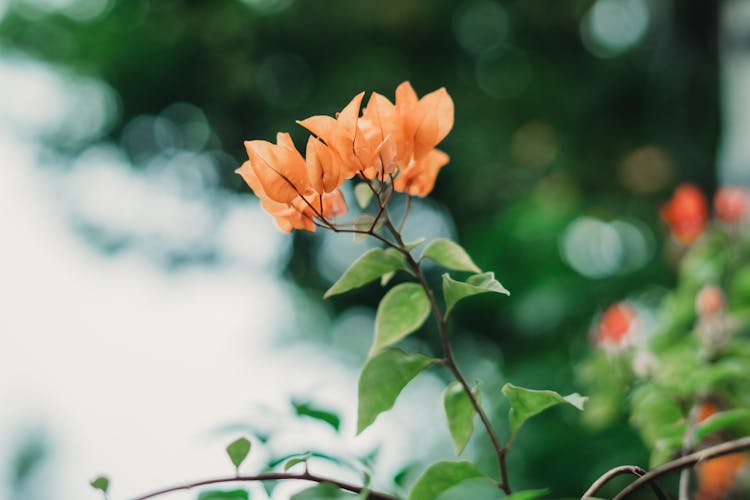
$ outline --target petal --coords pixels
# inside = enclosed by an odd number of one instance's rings
[[[415,196],[424,197],[428,195],[434,187],[439,170],[449,162],[449,156],[440,150],[434,149],[429,152],[422,160],[415,162],[406,169],[402,170],[400,174],[395,180],[393,185],[395,190],[401,192],[406,192],[411,195]]]
[[[334,131],[337,126],[337,121],[333,117],[322,115],[316,115],[300,121],[298,119],[297,123],[305,128],[328,144],[330,144]]]
[[[338,188],[343,181],[340,162],[336,154],[319,140],[311,136],[308,141],[306,151],[306,163],[311,184],[314,190],[319,193],[330,192]]]
[[[266,141],[256,140],[254,141],[246,141],[245,144],[252,168],[267,197],[281,203],[287,203],[310,188],[309,181],[304,160],[296,149],[272,144]],[[286,143],[286,139],[282,139],[282,143]]]
[[[262,198],[267,197],[257,176],[251,166],[251,162],[247,159],[235,172],[242,176],[245,181],[257,197]]]
[[[419,160],[445,138],[452,128],[454,121],[454,104],[444,87],[426,95],[419,101],[417,114],[421,117],[414,135],[414,153],[415,159]]]

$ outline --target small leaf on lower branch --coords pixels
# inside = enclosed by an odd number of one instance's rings
[[[249,500],[249,495],[248,491],[239,489],[233,490],[212,490],[201,492],[198,496],[198,500]]]
[[[432,500],[436,498],[445,491],[467,480],[477,478],[485,478],[489,481],[493,480],[486,476],[471,463],[466,461],[459,462],[439,462],[429,466],[412,487],[407,500]]]
[[[399,349],[386,349],[368,360],[361,372],[358,384],[358,414],[357,435],[373,423],[379,414],[391,408],[402,390],[416,375],[436,361],[432,358],[421,354],[407,354]]]

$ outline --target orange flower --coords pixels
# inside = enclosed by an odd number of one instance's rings
[[[661,208],[661,215],[670,228],[674,236],[681,242],[685,244],[690,244],[703,234],[708,220],[708,211],[705,197],[697,186],[690,184],[681,184],[676,189],[671,199]]]
[[[358,94],[335,118],[328,116],[314,116],[298,122],[324,142],[341,162],[342,178],[347,179],[360,172],[369,179],[393,175],[399,176],[408,172],[407,178],[393,184],[396,190],[419,196],[425,196],[432,190],[439,169],[448,162],[448,156],[434,148],[445,138],[453,126],[454,118],[453,102],[445,89],[441,88],[419,99],[408,81],[403,83],[396,89],[396,105],[380,94],[373,92],[361,116],[357,118],[364,93]]]
[[[740,453],[726,455],[711,459],[699,464],[695,467],[699,485],[695,500],[722,500],[734,485],[741,470],[748,460],[747,455]]]
[[[725,187],[719,189],[716,193],[714,199],[714,210],[717,217],[724,222],[729,223],[739,223],[745,220],[750,202],[750,196],[747,190],[737,187]]]
[[[432,191],[439,171],[442,167],[448,163],[449,159],[448,155],[437,149],[433,149],[425,157],[418,161],[413,161],[409,166],[402,170],[400,174],[394,181],[393,185],[395,190],[401,192],[405,192],[411,195],[416,196],[424,197]]]
[[[279,132],[276,145],[265,141],[249,141],[245,143],[249,158],[237,171],[260,199],[262,208],[274,218],[278,227],[287,233],[293,229],[315,231],[314,216],[333,218],[346,212],[346,206],[343,196],[338,188],[341,182],[340,172],[327,148],[321,144],[315,144],[313,138],[308,144],[308,160],[301,157],[288,134]]]
[[[358,134],[358,118],[364,91],[355,96],[345,108],[335,118],[323,115],[313,116],[297,122],[320,139],[337,154],[343,174],[343,179],[349,179],[364,167],[360,162],[356,154],[354,145]]]
[[[307,141],[305,157],[300,154],[287,133],[278,133],[276,144],[261,140],[245,141],[248,159],[237,171],[260,199],[262,207],[275,218],[277,225],[284,231],[295,229],[315,231],[315,217],[329,219],[345,213],[346,205],[339,189],[343,181],[357,174],[384,182],[393,180],[393,189],[424,198],[433,188],[439,171],[448,161],[448,155],[434,148],[446,137],[453,125],[453,102],[443,87],[419,99],[408,81],[397,87],[395,104],[376,92],[371,95],[365,108],[361,110],[364,92],[357,94],[335,117],[318,115],[297,122],[313,134]]]
[[[404,82],[396,89],[396,109],[404,122],[407,141],[413,141],[413,152],[415,161],[423,158],[445,138],[452,128],[454,121],[454,105],[445,88],[441,88],[418,99],[416,94],[409,82]]]
[[[637,311],[633,306],[626,302],[620,302],[609,307],[602,315],[594,331],[594,337],[595,341],[599,346],[609,350],[619,350],[634,343],[635,338]]]

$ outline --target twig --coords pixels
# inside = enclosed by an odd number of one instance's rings
[[[613,500],[619,500],[623,499],[643,486],[651,482],[657,478],[668,473],[690,467],[707,460],[728,454],[745,450],[750,448],[750,437],[745,437],[739,439],[727,442],[692,453],[666,463],[648,472],[623,489]]]
[[[444,363],[451,371],[456,379],[460,384],[478,415],[489,437],[496,455],[501,477],[498,487],[508,495],[512,493],[508,479],[505,458],[508,448],[501,445],[487,416],[459,368],[455,360],[447,333],[446,321],[442,313],[432,290],[429,286],[419,264],[407,250],[399,232],[394,226],[387,213],[384,222],[386,228],[390,231],[404,255],[406,262],[415,277],[425,292],[430,303],[433,315],[435,319],[445,356]]]
[[[619,475],[630,474],[640,478],[646,474],[646,472],[642,467],[626,465],[616,467],[608,471],[597,479],[582,496],[580,500],[584,500],[592,497],[611,480]],[[654,483],[652,487],[656,496],[661,500],[667,500],[666,496],[660,488]]]
[[[271,480],[299,480],[320,483],[329,483],[334,485],[343,490],[359,493],[363,490],[363,487],[306,472],[301,474],[281,473],[269,473],[247,476],[225,477],[209,479],[178,485],[161,489],[132,499],[133,500],[145,500],[174,492],[193,489],[199,487],[225,483],[242,482],[249,482]],[[368,492],[368,499],[379,500],[397,500],[396,497],[387,494],[371,491]]]

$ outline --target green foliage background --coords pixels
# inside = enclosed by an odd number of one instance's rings
[[[710,191],[714,186],[714,157],[719,130],[717,56],[717,2],[652,1],[649,31],[638,46],[615,57],[599,58],[586,49],[581,39],[581,24],[593,1],[392,0],[376,1],[310,0],[256,1],[117,0],[96,20],[80,23],[60,13],[45,13],[24,2],[14,2],[0,27],[0,44],[106,81],[120,94],[120,119],[110,134],[116,141],[129,120],[141,114],[155,114],[173,102],[186,101],[203,109],[213,130],[212,147],[226,152],[222,181],[227,190],[248,191],[233,170],[244,160],[243,139],[270,138],[280,129],[302,136],[294,120],[321,113],[334,113],[360,90],[375,90],[390,97],[397,84],[408,78],[420,94],[445,85],[456,103],[456,125],[442,147],[452,159],[439,178],[433,197],[453,217],[458,239],[483,269],[493,271],[512,294],[511,298],[481,297],[456,309],[452,321],[459,360],[471,376],[480,372],[485,380],[483,391],[497,402],[491,416],[499,423],[507,413],[499,393],[504,382],[568,393],[576,391],[574,368],[589,350],[587,333],[593,314],[629,293],[650,284],[672,285],[674,278],[660,250],[663,233],[656,209],[676,181],[694,180]],[[584,427],[574,414],[555,409],[525,426],[508,460],[513,484],[519,488],[550,487],[553,495],[582,491],[597,475],[614,464],[647,463],[647,452],[623,416],[605,428]],[[647,263],[636,270],[593,280],[577,273],[560,258],[559,238],[569,223],[580,215],[641,219],[653,229],[658,246]],[[500,42],[476,52],[465,49],[456,37],[467,10],[499,8],[507,20]],[[643,191],[623,180],[623,161],[636,147],[656,144],[672,161],[667,177]],[[294,251],[285,273],[311,296],[321,296],[330,283],[320,275],[310,256],[318,243],[315,236],[296,233]],[[556,150],[550,161],[535,161],[532,153],[546,144],[531,142],[532,161],[514,149],[514,137],[529,123],[543,124]],[[374,307],[383,293],[377,284],[325,304],[339,311],[363,302]],[[475,439],[479,462],[492,463],[491,451]],[[503,91],[492,95],[477,77],[481,72]],[[428,326],[420,335],[437,350],[436,338]],[[74,147],[52,142],[61,153],[75,155]]]

